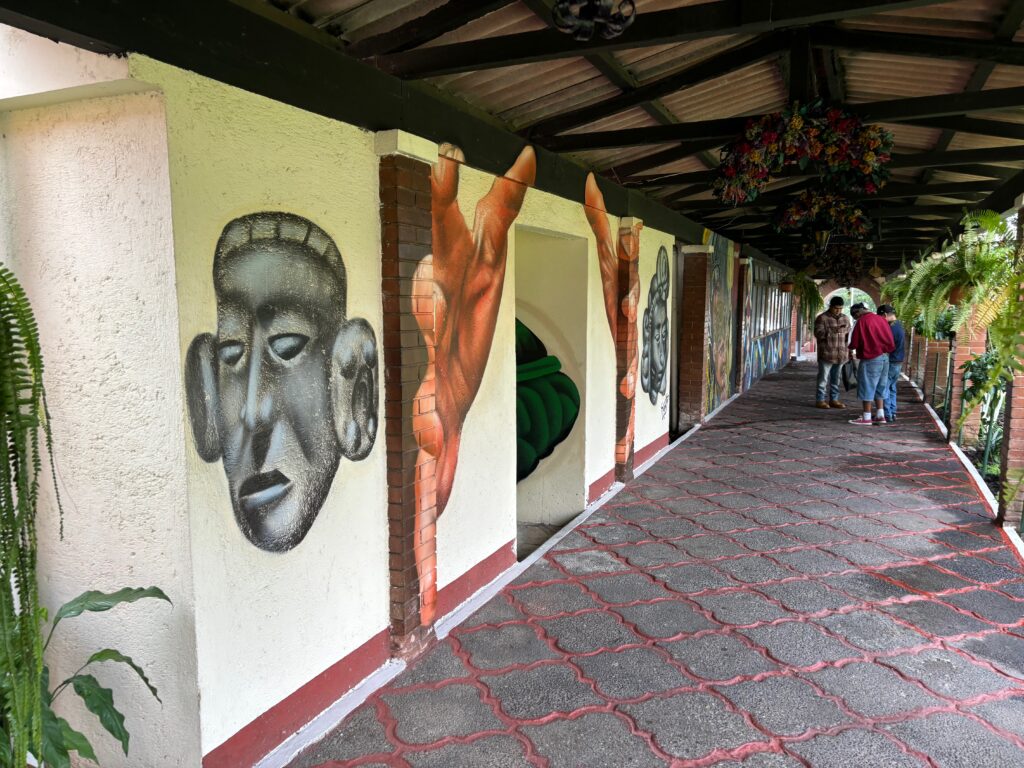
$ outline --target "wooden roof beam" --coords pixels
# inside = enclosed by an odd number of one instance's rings
[[[751,35],[817,23],[874,14],[880,12],[938,4],[941,0],[831,0],[827,3],[811,0],[719,0],[685,7],[639,14],[628,32],[610,40],[597,36],[588,41],[576,41],[555,29],[521,33],[397,53],[375,58],[375,63],[386,72],[404,77],[422,78],[586,55],[594,52],[646,47],[731,34]]]
[[[395,29],[356,41],[345,49],[348,54],[358,58],[364,58],[408,50],[420,46],[487,14],[511,4],[514,0],[448,0],[445,4]]]
[[[813,30],[812,45],[836,49],[905,55],[933,58],[950,58],[960,60],[979,61],[1020,66],[1024,64],[1024,45],[1007,42],[998,42],[951,37],[856,30],[833,27],[821,27]]]

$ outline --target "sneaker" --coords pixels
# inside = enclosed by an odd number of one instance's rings
[[[886,415],[885,419],[887,424],[894,424],[895,422],[895,416],[887,415]]]
[[[833,400],[828,403],[828,407],[835,409],[844,409],[847,407],[842,402]]]
[[[862,416],[861,418],[849,420],[849,423],[856,425],[869,426],[874,424],[873,420],[869,419],[864,419]]]
[[[823,401],[818,401],[815,407],[819,409],[829,409],[830,407],[831,406],[827,403]]]

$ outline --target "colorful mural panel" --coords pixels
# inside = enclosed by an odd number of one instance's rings
[[[791,297],[777,289],[783,273],[759,261],[752,261],[744,288],[743,307],[743,337],[744,341],[742,375],[742,386],[745,391],[764,375],[778,370],[788,363],[791,338]]]
[[[422,260],[415,280],[419,290],[432,292],[434,314],[416,315],[428,352],[428,367],[416,397],[434,398],[435,410],[415,417],[413,426],[420,452],[416,478],[416,553],[421,599],[421,624],[430,625],[436,615],[436,520],[445,510],[453,488],[464,421],[477,395],[489,357],[505,280],[509,229],[519,214],[528,188],[535,182],[536,158],[532,147],[526,147],[505,175],[495,179],[490,190],[477,204],[472,229],[468,225],[458,203],[459,168],[465,159],[461,150],[448,144],[440,146],[439,157],[431,175],[433,255]]]
[[[651,403],[656,405],[659,395],[666,394],[668,379],[667,373],[669,328],[668,319],[668,300],[670,287],[669,264],[666,247],[661,247],[658,253],[655,272],[651,280],[648,298],[648,306],[643,315],[643,337],[644,343],[641,364],[641,385],[644,391],[648,393]]]
[[[260,212],[234,219],[224,227],[216,247],[213,274],[217,305],[217,331],[196,336],[187,351],[185,376],[189,414],[197,452],[209,464],[222,459],[236,524],[247,539],[261,549],[277,553],[293,549],[306,537],[326,499],[342,458],[359,461],[367,456],[375,441],[378,422],[378,348],[372,328],[363,318],[346,319],[347,277],[341,255],[333,239],[314,222],[286,212]]]
[[[587,176],[585,191],[585,214],[596,238],[607,319],[616,351],[617,370],[616,469],[631,477],[634,445],[635,417],[634,403],[638,366],[637,320],[639,299],[639,243],[642,224],[637,223],[630,227],[620,227],[617,240],[612,237],[604,199],[593,173]]]
[[[730,240],[712,233],[709,239],[712,250],[710,257],[708,280],[709,310],[708,337],[710,356],[705,386],[707,410],[712,411],[734,394],[734,341],[736,337],[735,286],[735,271],[738,246]]]
[[[517,482],[527,477],[539,466],[541,461],[551,455],[555,448],[569,436],[580,412],[581,399],[577,386],[561,369],[561,363],[558,358],[549,354],[544,344],[527,326],[516,319],[516,398],[517,420]]]

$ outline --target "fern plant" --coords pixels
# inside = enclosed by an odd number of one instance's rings
[[[806,271],[800,271],[795,273],[787,279],[793,283],[792,295],[799,300],[799,307],[800,317],[805,327],[813,327],[816,317],[824,310],[824,302],[817,284]]]
[[[38,599],[36,576],[37,551],[36,515],[43,446],[53,446],[43,385],[43,366],[37,324],[25,292],[9,269],[0,264],[0,440],[5,450],[5,460],[0,463],[0,684],[0,760],[4,765],[25,766],[27,753],[41,743],[43,724],[43,640],[40,632],[46,615]]]

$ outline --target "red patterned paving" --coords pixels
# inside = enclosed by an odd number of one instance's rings
[[[624,490],[412,668],[373,696],[332,734],[293,763],[294,768],[349,766],[522,766],[612,768],[631,766],[928,766],[1024,766],[1024,566],[989,517],[971,481],[907,389],[897,427],[848,426],[848,411],[823,412],[810,408],[813,368],[793,366],[763,381]]]

